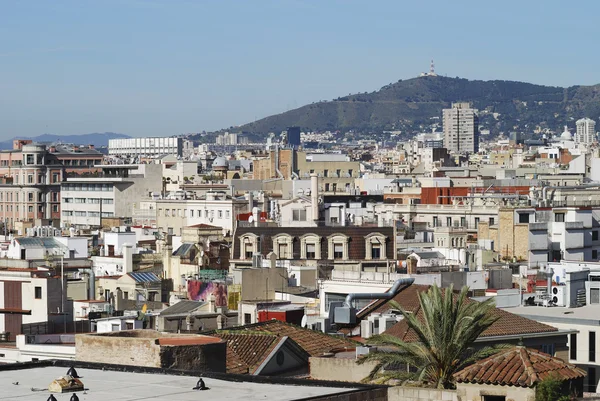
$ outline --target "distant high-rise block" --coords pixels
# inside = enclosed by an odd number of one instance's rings
[[[590,144],[594,142],[596,138],[596,134],[595,129],[596,122],[589,118],[584,118],[576,121],[576,126],[575,143]]]
[[[476,153],[479,149],[479,132],[477,110],[471,108],[470,104],[465,102],[453,103],[451,109],[443,109],[444,146],[448,151],[458,153]]]
[[[301,140],[300,127],[288,127],[287,130],[287,137],[288,145],[293,148],[298,148],[301,144]]]

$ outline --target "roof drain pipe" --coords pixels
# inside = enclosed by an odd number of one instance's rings
[[[388,300],[393,298],[400,290],[402,286],[407,286],[413,284],[415,280],[414,278],[403,278],[395,281],[392,287],[387,292],[381,293],[354,293],[348,294],[342,306],[335,307],[334,314],[334,323],[339,324],[356,324],[356,309],[352,307],[352,301],[360,299],[384,299]]]

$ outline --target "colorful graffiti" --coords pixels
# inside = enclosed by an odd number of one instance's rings
[[[187,280],[187,291],[189,300],[208,301],[212,294],[214,297],[216,307],[225,307],[228,305],[227,288],[226,284],[224,282],[210,281],[205,281]]]

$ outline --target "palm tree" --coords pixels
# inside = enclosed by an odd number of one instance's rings
[[[463,287],[459,294],[453,294],[453,285],[444,291],[434,285],[426,292],[419,292],[420,309],[419,313],[408,313],[396,304],[391,306],[400,310],[407,324],[417,337],[419,341],[407,342],[387,334],[372,337],[369,341],[370,344],[383,346],[387,348],[374,351],[359,359],[357,363],[362,364],[369,361],[375,361],[376,365],[365,381],[374,381],[385,382],[391,379],[397,379],[403,381],[417,381],[434,388],[453,388],[453,374],[459,370],[478,360],[494,354],[501,346],[474,349],[473,345],[476,339],[498,319],[490,313],[494,308],[493,300],[489,299],[483,302],[470,301],[467,296],[468,287]],[[397,370],[401,366],[405,366],[404,370]],[[406,369],[407,364],[411,369]]]

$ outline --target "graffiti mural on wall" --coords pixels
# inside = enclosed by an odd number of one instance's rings
[[[215,301],[215,306],[220,307],[226,307],[228,303],[227,291],[227,287],[224,282],[212,281],[207,281],[187,280],[187,291],[189,300],[204,301],[208,301],[213,294]]]

